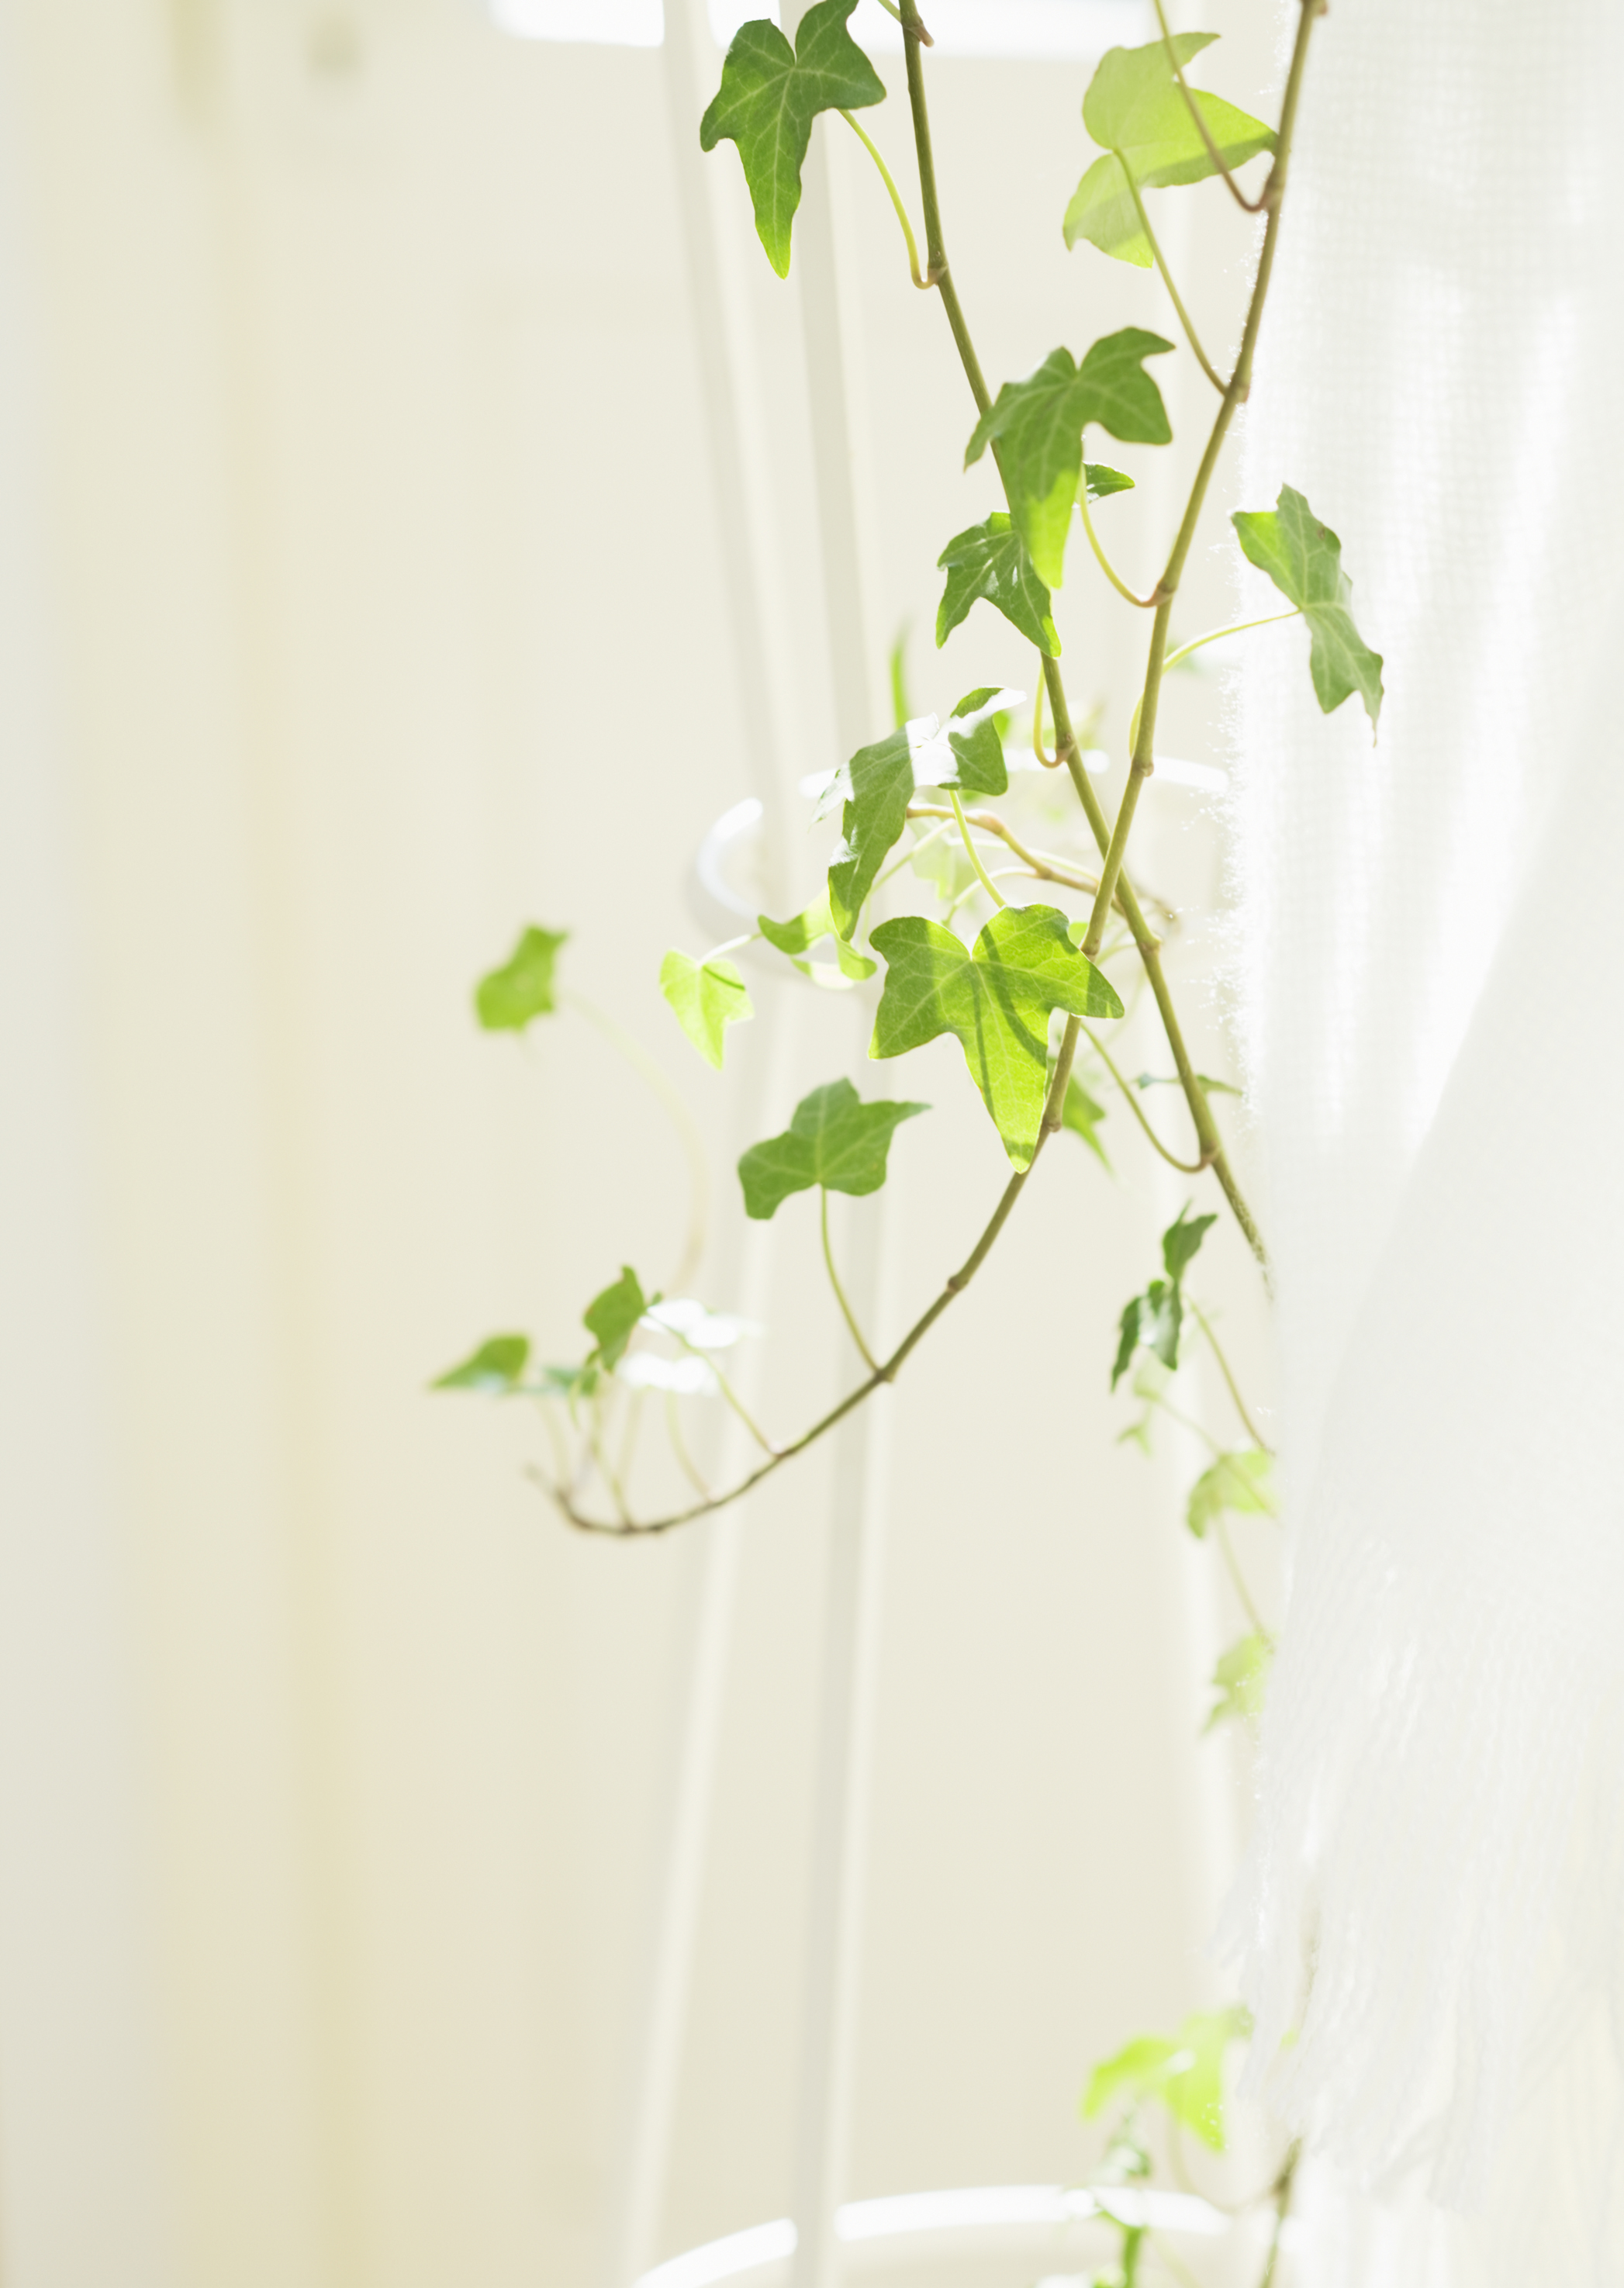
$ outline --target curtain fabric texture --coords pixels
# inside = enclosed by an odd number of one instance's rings
[[[1624,455],[1618,415],[1624,302],[1619,103],[1624,11],[1610,0],[1343,0],[1316,31],[1280,260],[1245,440],[1245,505],[1261,508],[1288,481],[1342,537],[1360,629],[1387,660],[1379,742],[1353,702],[1327,721],[1315,707],[1295,624],[1262,632],[1240,674],[1235,822],[1241,926],[1235,964],[1280,1302],[1282,1453],[1294,1536],[1289,1616],[1264,1728],[1257,1826],[1225,1929],[1259,2026],[1253,2074],[1316,2157],[1303,2189],[1309,2279],[1322,2288],[1397,2288],[1624,2277],[1620,2047],[1624,1889],[1624,1535],[1618,1458],[1624,1100],[1617,997],[1624,965],[1624,740],[1618,687]]]

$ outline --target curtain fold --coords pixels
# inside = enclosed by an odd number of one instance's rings
[[[1534,12],[1506,0],[1357,0],[1317,30],[1277,285],[1245,440],[1246,506],[1293,483],[1342,537],[1361,632],[1385,655],[1388,697],[1376,745],[1361,715],[1319,716],[1291,626],[1266,632],[1241,672],[1236,833],[1241,916],[1236,973],[1279,1288],[1284,1466],[1294,1531],[1290,1609],[1264,1732],[1258,1826],[1225,1926],[1260,2027],[1253,2072],[1320,2161],[1305,2197],[1315,2284],[1618,2279],[1624,2247],[1617,2182],[1624,1727],[1619,1699],[1624,1554],[1615,1453],[1624,1217],[1614,1157],[1624,1112],[1613,994],[1624,949],[1624,745],[1614,689],[1624,457],[1615,421],[1624,304],[1614,152],[1624,11],[1557,0]]]

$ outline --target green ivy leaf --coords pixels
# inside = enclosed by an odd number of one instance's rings
[[[535,1017],[553,1013],[556,1006],[554,980],[555,958],[570,933],[531,926],[524,928],[507,963],[486,974],[476,986],[475,1005],[479,1022],[486,1030],[522,1029]]]
[[[1177,1281],[1154,1280],[1144,1293],[1134,1298],[1125,1307],[1120,1322],[1119,1343],[1110,1386],[1113,1392],[1139,1347],[1148,1348],[1170,1370],[1176,1368],[1183,1319],[1182,1290]]]
[[[995,512],[980,525],[972,526],[951,539],[937,561],[948,574],[937,618],[936,642],[941,647],[949,633],[964,620],[975,601],[985,600],[993,604],[1026,640],[1050,657],[1060,657],[1061,646],[1052,617],[1050,593],[1033,568],[1028,551],[1007,512]]]
[[[595,1340],[594,1356],[605,1369],[612,1370],[623,1355],[634,1330],[654,1299],[645,1296],[634,1270],[624,1266],[620,1277],[594,1299],[582,1315],[583,1323]]]
[[[1202,1474],[1192,1489],[1187,1504],[1186,1522],[1192,1534],[1200,1540],[1216,1520],[1228,1513],[1277,1513],[1273,1492],[1271,1456],[1259,1448],[1223,1454]]]
[[[1132,1299],[1125,1307],[1119,1324],[1119,1341],[1110,1384],[1113,1392],[1139,1347],[1148,1348],[1170,1370],[1176,1370],[1183,1321],[1182,1277],[1199,1250],[1206,1232],[1217,1219],[1213,1213],[1190,1219],[1187,1202],[1172,1225],[1163,1233],[1161,1245],[1166,1280],[1153,1280],[1144,1293]]]
[[[1078,366],[1066,348],[1058,348],[1026,380],[1003,384],[994,404],[979,419],[966,449],[965,466],[978,461],[989,441],[998,441],[1012,512],[1038,576],[1051,590],[1062,584],[1064,552],[1082,468],[1081,438],[1085,425],[1093,421],[1123,441],[1164,444],[1171,441],[1170,425],[1157,385],[1142,368],[1145,358],[1170,351],[1171,343],[1141,329],[1129,327],[1095,343]]]
[[[1176,1283],[1181,1282],[1184,1273],[1200,1249],[1206,1232],[1217,1219],[1216,1213],[1210,1213],[1188,1220],[1190,1203],[1186,1203],[1173,1224],[1163,1234],[1161,1245],[1164,1267],[1169,1279]]]
[[[1114,1172],[1097,1131],[1106,1117],[1105,1108],[1094,1098],[1073,1074],[1069,1079],[1063,1110],[1063,1127],[1079,1137],[1109,1173]]]
[[[1081,2108],[1085,2117],[1093,2118],[1113,2102],[1133,2106],[1156,2101],[1216,2152],[1225,2148],[1223,2068],[1229,2045],[1250,2035],[1252,2021],[1243,2006],[1217,2012],[1191,2014],[1184,2021],[1176,2038],[1140,2037],[1094,2070]]]
[[[877,743],[857,751],[847,767],[852,794],[843,808],[843,838],[828,870],[828,903],[837,935],[849,942],[884,859],[902,833],[915,784],[909,733],[907,724]]]
[[[902,1054],[950,1030],[959,1038],[969,1069],[1015,1167],[1026,1168],[1035,1148],[1046,1089],[1049,1018],[1056,1008],[1084,1017],[1120,1017],[1123,1007],[1109,981],[1071,945],[1066,915],[1049,906],[1003,907],[985,925],[971,950],[951,931],[920,916],[907,916],[883,924],[871,933],[874,948],[886,961],[887,972],[869,1053],[875,1060]]]
[[[1358,632],[1351,611],[1351,584],[1341,568],[1341,542],[1335,534],[1318,520],[1303,496],[1287,486],[1281,488],[1274,512],[1237,512],[1232,519],[1243,552],[1305,616],[1311,632],[1310,671],[1321,711],[1331,712],[1357,691],[1374,728],[1382,701],[1382,656],[1370,650]]]
[[[942,788],[962,792],[998,796],[1008,792],[1008,779],[998,720],[998,703],[1014,695],[997,687],[980,687],[959,700],[944,727],[947,745],[956,761],[954,768],[933,782]],[[954,729],[955,722],[963,723],[963,730]]]
[[[730,960],[712,958],[703,964],[674,949],[665,955],[659,975],[661,991],[692,1043],[710,1065],[719,1069],[723,1063],[725,1030],[729,1024],[751,1019],[755,1013],[741,973]]]
[[[790,957],[803,975],[813,974],[811,962],[799,957],[806,956],[824,937],[832,937],[840,973],[851,982],[860,982],[875,974],[879,965],[857,952],[835,929],[827,885],[823,894],[798,915],[781,924],[763,914],[757,917],[757,925],[765,940]],[[823,982],[835,981],[825,970]]]
[[[1125,168],[1142,189],[1200,182],[1217,171],[1176,80],[1164,44],[1159,40],[1137,49],[1113,49],[1102,60],[1083,101],[1083,122],[1089,134],[1108,154],[1088,168],[1066,211],[1063,231],[1068,248],[1085,237],[1105,253],[1145,268],[1154,259],[1133,201]],[[1232,171],[1276,144],[1267,125],[1210,93],[1191,90],[1215,143]],[[1211,44],[1216,34],[1176,35],[1173,44],[1182,66]]]
[[[1084,462],[1083,479],[1089,500],[1102,499],[1124,490],[1135,489],[1135,481],[1129,476],[1105,465]]]
[[[1211,1682],[1218,1695],[1202,1730],[1208,1733],[1224,1721],[1248,1720],[1262,1712],[1274,1649],[1268,1637],[1256,1633],[1243,1638],[1219,1657]]]
[[[511,1394],[522,1376],[530,1354],[530,1339],[520,1334],[503,1334],[487,1339],[466,1359],[435,1379],[430,1388],[476,1390],[497,1396]]]
[[[850,1081],[841,1079],[809,1093],[796,1108],[788,1131],[748,1150],[737,1164],[749,1217],[769,1220],[788,1196],[817,1186],[855,1196],[866,1196],[879,1189],[886,1180],[890,1143],[899,1124],[930,1108],[924,1103],[892,1101],[863,1102]]]
[[[777,274],[787,277],[790,263],[792,220],[800,202],[802,171],[816,114],[832,108],[850,110],[878,104],[886,89],[867,58],[845,28],[858,0],[819,0],[801,20],[795,49],[771,20],[749,21],[738,31],[725,58],[720,88],[701,123],[701,147],[709,154],[722,139],[736,142],[750,192],[758,234]]]

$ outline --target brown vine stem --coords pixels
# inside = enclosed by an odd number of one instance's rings
[[[1166,568],[1157,589],[1158,603],[1129,776],[1105,856],[1098,894],[1081,950],[1091,959],[1101,940],[1143,785],[1153,773],[1154,733],[1172,603],[1186,562],[1216,467],[1235,412],[1249,393],[1256,346],[1274,263],[1293,132],[1310,35],[1320,0],[1300,0],[1299,21],[1281,111],[1275,157],[1264,194],[1268,219],[1237,361],[1221,401]]]
[[[1110,873],[1109,882],[1102,876],[1095,909],[1102,925],[1117,892],[1153,989],[1205,1159],[1211,1167],[1255,1255],[1267,1271],[1268,1255],[1261,1234],[1233,1174],[1216,1124],[1191,1060],[1160,960],[1161,941],[1148,926],[1121,863],[1127,832],[1121,820],[1114,834],[1081,763],[1058,661],[1044,657],[1043,671],[1059,751]],[[978,411],[985,414],[992,401],[947,263],[942,230],[920,44],[917,0],[900,0],[909,91],[926,231],[928,266],[935,278]],[[1286,91],[1276,161],[1264,195],[1272,204],[1240,354],[1197,481],[1200,489],[1174,551],[1180,571],[1193,536],[1194,523],[1230,421],[1249,380],[1253,349],[1273,256],[1284,168],[1305,59],[1309,22],[1321,0],[1302,0],[1302,13]],[[1151,653],[1158,680],[1165,652],[1170,597],[1158,606]],[[1147,759],[1151,752],[1142,715],[1140,739]],[[996,441],[991,449],[1002,474]]]
[[[1079,1020],[1069,1018],[1065,1029],[1030,1163],[1010,1177],[994,1212],[969,1255],[885,1360],[796,1440],[777,1450],[730,1489],[654,1520],[637,1521],[622,1505],[619,1518],[597,1518],[578,1508],[574,1492],[533,1469],[531,1473],[570,1523],[584,1531],[623,1539],[661,1534],[732,1504],[823,1436],[883,1386],[893,1382],[909,1355],[954,1300],[968,1287],[1004,1227],[1049,1140],[1060,1128],[1080,1029]]]

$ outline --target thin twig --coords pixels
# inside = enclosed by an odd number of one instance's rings
[[[821,1242],[826,1268],[833,1291],[852,1339],[865,1364],[873,1374],[879,1371],[879,1363],[875,1358],[862,1333],[838,1275],[832,1251],[828,1223],[828,1195],[827,1187],[820,1185]]]
[[[1272,1454],[1273,1450],[1257,1429],[1247,1407],[1224,1353],[1207,1316],[1199,1305],[1191,1298],[1191,1308],[1213,1353],[1246,1433],[1264,1453]]]
[[[1266,182],[1256,200],[1249,199],[1242,193],[1212,136],[1204,115],[1186,82],[1173,43],[1161,0],[1155,0],[1156,14],[1175,78],[1215,167],[1239,205],[1250,215],[1261,211],[1269,198],[1271,182]],[[882,5],[891,5],[891,0],[882,0]]]
[[[1121,1092],[1140,1126],[1156,1151],[1168,1164],[1181,1172],[1192,1175],[1200,1174],[1211,1164],[1210,1156],[1203,1152],[1203,1156],[1193,1163],[1186,1163],[1173,1154],[1158,1137],[1138,1100],[1137,1092],[1119,1069],[1102,1042],[1090,1028],[1084,1026],[1084,1030],[1091,1045]]]

